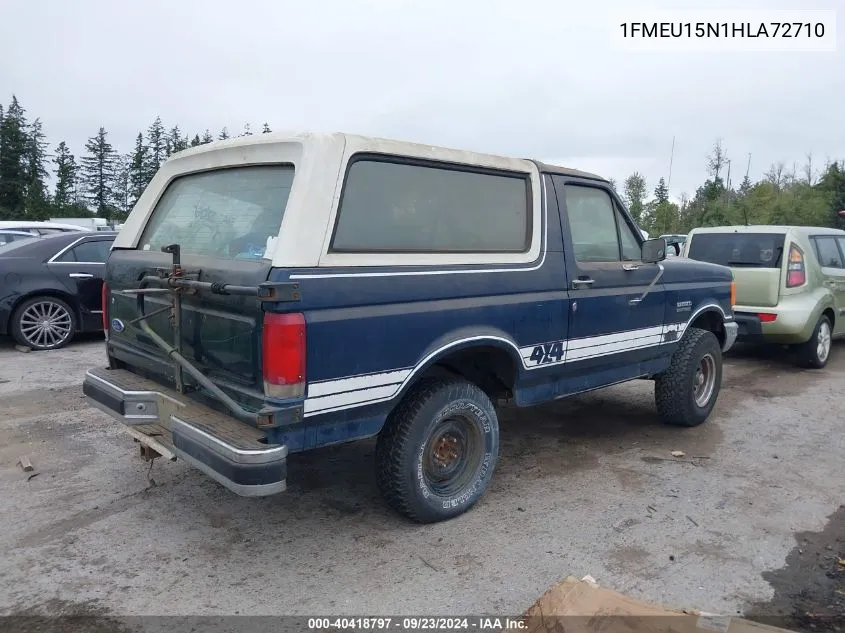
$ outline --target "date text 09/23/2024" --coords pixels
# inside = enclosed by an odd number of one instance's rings
[[[308,630],[315,631],[350,630],[354,631],[369,630],[413,631],[453,631],[486,630],[496,631],[511,630],[522,630],[528,628],[528,623],[524,618],[496,617],[485,616],[481,617],[443,617],[408,616],[404,617],[341,617],[309,618],[307,625]]]

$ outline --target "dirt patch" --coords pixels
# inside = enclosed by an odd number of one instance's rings
[[[19,392],[0,396],[0,408],[9,420],[14,419],[18,421],[33,417],[44,417],[54,413],[89,410],[90,406],[82,393],[79,384],[63,388],[52,388]]]
[[[58,599],[52,599],[43,603],[18,610],[12,609],[9,614],[0,618],[0,633],[129,633],[133,631],[119,619],[110,615],[109,611],[94,602],[77,603]]]
[[[825,529],[821,532],[796,533],[797,544],[787,557],[785,567],[779,570],[764,573],[762,577],[773,586],[775,594],[770,602],[756,604],[746,612],[746,618],[804,633],[816,633],[845,630],[845,504],[831,516]]]

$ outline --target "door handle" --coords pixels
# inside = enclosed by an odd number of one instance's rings
[[[572,287],[575,289],[592,286],[595,280],[592,279],[573,279],[571,283]]]
[[[631,271],[638,270],[640,266],[633,264],[623,264],[622,269],[626,271]]]
[[[83,279],[93,278],[94,276],[93,274],[87,273],[70,273],[69,276],[70,278]]]

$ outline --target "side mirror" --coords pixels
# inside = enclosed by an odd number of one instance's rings
[[[645,263],[656,263],[662,261],[666,258],[667,243],[665,238],[657,238],[647,240],[642,244],[641,253],[641,261]]]

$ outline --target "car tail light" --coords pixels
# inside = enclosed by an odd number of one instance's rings
[[[769,313],[759,313],[758,316],[761,322],[766,323],[774,322],[777,318],[777,314]]]
[[[109,308],[108,304],[109,300],[109,289],[108,284],[104,281],[102,285],[101,294],[102,323],[104,332],[108,333],[109,317]]]
[[[264,391],[266,396],[281,399],[299,397],[303,396],[305,391],[306,329],[304,315],[300,313],[265,313],[262,338]]]
[[[786,285],[787,288],[792,288],[804,285],[806,282],[806,273],[803,254],[797,246],[791,244],[790,248],[788,261]]]

